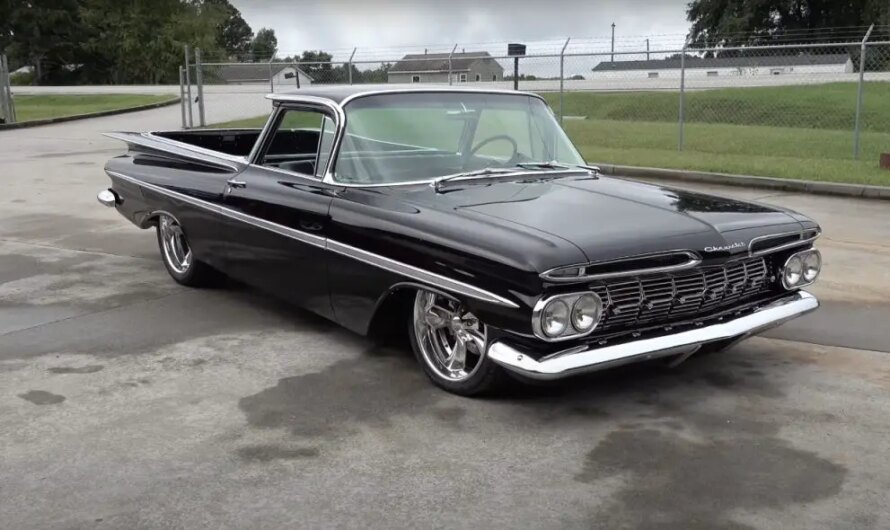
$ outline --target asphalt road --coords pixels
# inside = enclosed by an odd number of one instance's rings
[[[383,347],[249,289],[189,290],[171,282],[159,261],[153,232],[141,231],[95,201],[95,192],[108,185],[100,167],[122,147],[97,135],[101,130],[176,127],[179,111],[162,110],[0,133],[0,480],[0,528],[402,528],[406,527],[503,528],[890,528],[890,362],[890,204],[714,187],[716,192],[793,207],[823,222],[824,278],[813,290],[825,302],[821,311],[719,355],[694,357],[680,367],[638,366],[582,377],[554,386],[516,390],[501,399],[469,400],[443,393],[428,384],[405,350]]]

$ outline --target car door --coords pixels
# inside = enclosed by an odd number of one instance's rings
[[[280,108],[272,121],[272,127],[262,140],[254,160],[247,170],[229,181],[224,196],[224,205],[228,210],[226,271],[233,277],[295,303],[329,318],[333,316],[329,297],[325,243],[329,221],[329,212],[335,187],[323,183],[321,178],[329,156],[331,133],[325,134],[322,129],[332,130],[333,120],[320,109],[310,107]]]

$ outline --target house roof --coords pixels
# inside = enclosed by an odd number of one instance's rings
[[[449,72],[449,56],[451,56],[451,72],[469,71],[472,64],[478,60],[491,61],[503,70],[500,64],[495,61],[488,52],[481,51],[479,52],[465,52],[452,54],[446,53],[414,54],[407,54],[390,68],[389,73],[408,72]]]
[[[272,76],[279,74],[282,71],[289,68],[293,70],[295,65],[282,63],[244,63],[242,64],[236,64],[222,65],[211,70],[212,74],[226,82],[238,82],[268,80],[270,77],[270,66]],[[302,76],[312,79],[304,70],[297,68]]]
[[[843,53],[836,54],[820,54],[770,55],[750,57],[720,57],[714,58],[686,57],[685,68],[725,68],[822,65],[845,64],[850,58],[849,54]],[[678,57],[667,59],[630,61],[602,62],[592,69],[596,72],[615,71],[679,69],[682,61]]]

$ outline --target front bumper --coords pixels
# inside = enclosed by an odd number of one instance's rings
[[[488,356],[495,362],[512,371],[529,378],[542,380],[557,379],[585,372],[594,371],[622,364],[693,352],[702,345],[718,341],[743,339],[815,310],[820,306],[818,300],[807,291],[797,291],[759,308],[752,313],[738,318],[663,336],[632,341],[615,345],[598,347],[587,345],[555,353],[536,360],[524,352],[502,341],[495,342],[489,347]]]

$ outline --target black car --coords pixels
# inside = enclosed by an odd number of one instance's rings
[[[787,210],[603,176],[583,160],[540,97],[530,93],[457,88],[348,86],[307,89],[270,96],[274,109],[264,129],[232,129],[108,134],[129,144],[129,153],[111,159],[105,168],[113,183],[98,198],[141,228],[155,227],[163,261],[172,278],[183,285],[200,286],[227,275],[299,304],[358,333],[406,330],[419,363],[435,384],[466,396],[488,390],[509,374],[521,379],[554,379],[624,363],[668,356],[677,362],[700,350],[715,350],[818,308],[818,300],[801,288],[814,282],[821,271],[821,255],[811,247],[821,230],[811,219]]]

